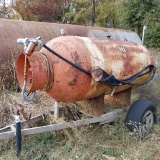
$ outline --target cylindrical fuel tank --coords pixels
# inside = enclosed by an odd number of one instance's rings
[[[147,49],[143,46],[139,44],[131,42],[123,41],[111,40],[107,40],[92,38],[73,36],[62,36],[49,41],[46,45],[60,55],[71,62],[79,66],[88,72],[92,72],[90,71],[97,66],[104,70],[108,73],[114,75],[116,78],[121,79],[127,78],[135,74],[147,65],[152,64],[152,60]],[[44,48],[43,47],[39,53],[34,53],[28,57],[27,66],[27,84],[26,88],[32,91],[41,90],[45,89],[47,94],[53,98],[58,101],[67,102],[73,102],[85,99],[93,98],[103,94],[109,94],[113,91],[113,87],[111,86],[94,80],[91,75],[87,75],[87,74],[79,70],[53,54]],[[22,88],[24,79],[24,68],[21,66],[24,66],[25,57],[24,54],[21,54],[18,59],[17,64],[17,76],[19,83]],[[133,83],[140,83],[144,82],[148,80],[151,74],[147,74],[140,77],[133,81]],[[132,87],[129,85],[118,86],[115,90],[115,93],[123,91]],[[50,89],[46,89],[46,86],[46,85],[50,85]]]
[[[131,31],[119,29],[114,29],[95,27],[90,27],[77,25],[63,24],[50,23],[40,22],[26,21],[16,20],[12,20],[0,19],[0,51],[0,81],[5,78],[9,78],[14,76],[6,72],[7,69],[12,70],[12,69],[19,53],[23,52],[23,46],[17,44],[17,39],[20,38],[35,38],[39,36],[41,36],[44,43],[46,43],[50,40],[61,35],[61,33],[64,35],[82,36],[85,37],[94,37],[106,39],[110,38],[111,39],[116,39],[124,41],[125,40],[132,41],[140,44],[142,43],[138,35]],[[4,73],[6,74],[7,73],[4,78]]]

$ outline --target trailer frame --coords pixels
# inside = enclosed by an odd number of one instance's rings
[[[46,115],[41,115],[31,118],[30,120],[21,122],[21,134],[22,136],[35,134],[52,131],[64,129],[69,128],[73,128],[84,125],[87,125],[95,123],[103,124],[107,123],[114,122],[120,118],[124,111],[127,110],[128,106],[127,108],[117,109],[114,110],[110,112],[108,112],[98,117],[95,117],[89,118],[73,121],[66,122],[64,123],[60,123],[37,127],[29,128],[23,128],[26,126],[38,121],[43,120]],[[15,124],[11,124],[13,125],[7,126],[5,127],[0,129],[0,140],[5,139],[13,138],[16,137],[16,131]]]

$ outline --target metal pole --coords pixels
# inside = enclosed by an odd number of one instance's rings
[[[147,28],[148,27],[144,25],[143,27],[143,31],[142,40],[142,44],[144,44],[144,37],[145,31]]]
[[[17,155],[18,157],[21,151],[21,128],[20,115],[19,111],[17,111],[17,115],[15,117],[16,126],[15,124],[16,128],[16,149]]]

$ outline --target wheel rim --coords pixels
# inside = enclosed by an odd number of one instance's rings
[[[150,131],[153,125],[154,119],[154,115],[152,111],[150,110],[148,110],[144,115],[142,119],[142,132],[146,134]]]

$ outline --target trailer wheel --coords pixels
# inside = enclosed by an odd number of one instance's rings
[[[151,101],[143,99],[142,99],[135,101],[131,106],[128,112],[126,117],[125,122],[126,125],[129,130],[129,131],[137,133],[144,137],[146,135],[149,133],[154,123],[156,123],[157,118],[156,115],[156,107]]]

